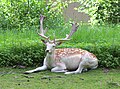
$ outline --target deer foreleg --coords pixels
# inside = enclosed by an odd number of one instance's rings
[[[47,68],[47,66],[45,65],[42,66],[32,70],[26,71],[25,74],[28,74],[41,71],[44,70],[48,69]]]

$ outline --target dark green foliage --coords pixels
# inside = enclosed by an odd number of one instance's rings
[[[102,45],[95,46],[94,50],[93,48],[92,51],[92,52],[96,54],[96,55],[99,60],[99,65],[102,67],[113,67],[114,68],[120,66],[120,45],[106,45],[102,44]]]
[[[45,47],[43,45],[39,44],[35,44],[35,45],[28,46],[24,47],[26,46],[22,46],[12,47],[8,49],[10,50],[4,50],[6,51],[2,50],[0,52],[0,66],[10,66],[19,65],[32,66],[36,66],[44,64],[42,63],[45,56],[45,52],[44,51]],[[99,60],[99,67],[104,67],[115,68],[120,66],[120,45],[116,45],[100,44],[101,45],[95,44],[82,44],[78,43],[80,44],[64,44],[59,47],[61,48],[68,47],[68,48],[72,47],[77,48],[75,47],[80,48],[81,48],[89,51],[95,54]]]
[[[97,18],[95,19],[99,19],[100,23],[102,20],[103,22],[112,23],[119,23],[120,21],[120,12],[119,14],[120,10],[120,4],[119,0],[104,0],[100,2],[98,8],[98,10],[96,12]]]
[[[44,59],[44,54],[45,56],[44,51],[45,46],[44,48],[44,46],[40,44],[40,45],[38,44],[34,44],[36,45],[26,46],[27,47],[23,46],[11,47],[11,48],[4,50],[0,51],[0,65],[3,66],[10,66],[19,65],[32,66],[36,66],[41,63],[42,63],[43,60],[41,59]]]

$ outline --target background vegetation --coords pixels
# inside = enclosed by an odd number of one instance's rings
[[[69,3],[76,2],[74,1],[79,2],[79,0],[64,0],[64,2],[59,0],[54,1],[50,0],[46,1],[47,0],[1,0],[0,3],[0,56],[0,66],[12,66],[16,65],[33,66],[37,66],[42,63],[42,61],[45,55],[44,51],[45,47],[40,41],[38,36],[36,32],[39,28],[39,18],[40,14],[44,14],[46,17],[44,24],[49,29],[47,34],[52,38],[53,33],[57,34],[56,35],[56,38],[64,37],[66,33],[69,33],[71,27],[68,22],[64,22],[63,12],[62,10],[67,7]],[[120,21],[118,10],[119,12],[119,4],[118,0],[98,0],[96,3],[96,0],[80,0],[82,5],[81,7],[75,8],[79,11],[85,11],[90,15],[92,16],[91,23],[95,23],[94,25],[89,24],[79,23],[81,24],[77,32],[73,36],[71,41],[65,43],[58,47],[64,48],[62,47],[73,47],[82,48],[94,53],[98,57],[99,61],[99,66],[104,67],[113,67],[115,68],[120,66],[120,35],[120,30],[119,19]]]
[[[119,10],[120,10],[119,6],[120,2],[117,0],[101,0],[101,2],[100,2],[97,10],[95,14],[97,15],[96,19],[99,19],[99,22],[104,21],[102,22],[112,23],[116,24],[120,22],[120,15]]]
[[[20,30],[24,28],[31,28],[31,26],[39,27],[39,19],[40,14],[44,14],[47,18],[47,19],[45,22],[45,26],[47,26],[49,28],[55,28],[60,27],[65,24],[64,21],[65,23],[63,16],[63,9],[67,7],[69,3],[76,2],[80,3],[80,7],[76,7],[76,9],[80,12],[84,12],[84,11],[92,17],[91,20],[92,23],[98,22],[102,23],[104,22],[111,23],[115,24],[120,22],[120,15],[119,10],[120,12],[119,4],[118,0],[79,0],[81,1],[77,0],[16,0],[0,0],[0,24],[1,22],[0,27],[2,30],[5,29],[10,29],[17,28],[17,30]]]
[[[99,60],[99,66],[106,67],[118,67],[120,64],[120,44],[119,46],[120,38],[119,40],[120,34],[120,30],[118,26],[114,26],[114,27],[109,25],[109,27],[107,26],[95,26],[93,27],[89,26],[81,25],[78,30],[73,36],[72,39],[68,42],[66,42],[60,46],[58,47],[62,48],[67,47],[82,48],[94,53],[98,58]],[[43,60],[45,55],[44,51],[45,47],[41,42],[39,36],[35,33],[37,32],[33,29],[29,30],[29,29],[27,30],[22,31],[16,30],[11,30],[5,31],[1,30],[0,35],[0,65],[3,66],[26,65],[24,66],[37,66],[40,64],[42,64],[42,60]],[[62,30],[59,28],[56,30],[49,29],[47,34],[52,38],[53,33],[57,34],[56,35],[56,38],[60,38],[65,37],[65,33],[69,33],[71,26],[68,26],[68,28],[65,28]],[[59,31],[61,30],[61,32]],[[52,35],[49,35],[50,34]],[[59,35],[60,34],[62,35]]]

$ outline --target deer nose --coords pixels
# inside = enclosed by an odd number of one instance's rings
[[[46,50],[46,52],[49,52],[49,50]]]

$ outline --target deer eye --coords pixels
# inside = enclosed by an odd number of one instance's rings
[[[55,45],[52,46],[55,47]]]

